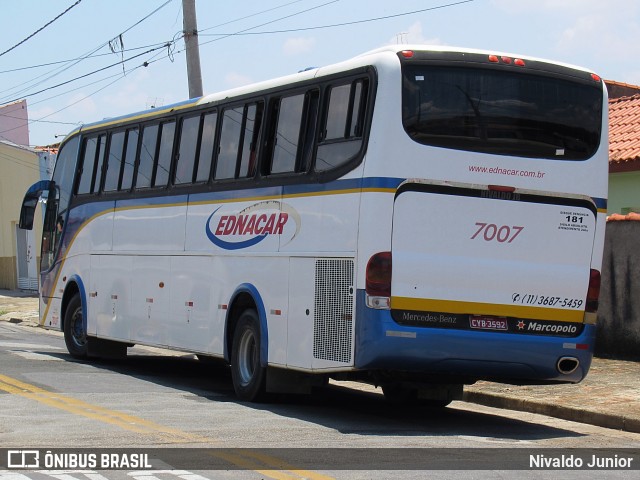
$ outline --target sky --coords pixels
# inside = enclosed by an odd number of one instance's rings
[[[303,69],[331,64],[388,44],[413,43],[467,47],[548,59],[586,67],[608,80],[640,85],[640,0],[243,0],[195,0],[204,94],[294,73]],[[0,105],[26,98],[31,146],[54,145],[78,125],[177,102],[189,98],[182,24],[182,0],[2,0],[3,27],[0,32]]]

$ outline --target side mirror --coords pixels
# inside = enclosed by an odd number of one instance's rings
[[[31,230],[33,228],[33,224],[36,206],[43,192],[48,192],[53,184],[53,182],[49,180],[43,180],[38,182],[37,182],[30,187],[24,197],[21,209],[19,223],[19,228],[27,230]]]

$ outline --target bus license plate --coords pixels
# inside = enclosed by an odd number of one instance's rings
[[[501,318],[481,316],[470,316],[470,326],[472,329],[495,330],[508,330],[508,326],[506,318]]]

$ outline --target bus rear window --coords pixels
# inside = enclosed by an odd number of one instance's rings
[[[590,85],[582,82],[522,72],[446,66],[410,65],[403,68],[403,125],[410,137],[422,144],[446,148],[502,155],[563,160],[586,160],[597,151],[600,141],[602,117],[602,92],[600,83]]]

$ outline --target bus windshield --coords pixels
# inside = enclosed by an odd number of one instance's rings
[[[481,68],[449,66],[414,65],[403,67],[403,125],[410,137],[422,144],[453,149],[512,156],[565,160],[584,160],[593,156],[600,143],[602,119],[602,91],[599,84],[590,85],[584,82],[537,74]]]

